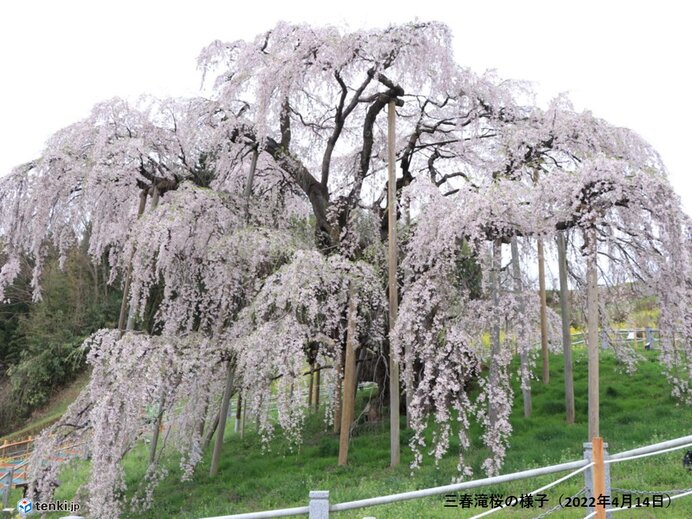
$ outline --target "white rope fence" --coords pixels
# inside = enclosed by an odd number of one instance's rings
[[[561,478],[553,482],[531,492],[527,495],[535,495],[543,491],[553,487],[569,479],[574,476],[579,474],[592,467],[595,464],[592,462]],[[506,504],[501,506],[474,516],[469,519],[478,519],[492,514],[503,509],[508,506]]]

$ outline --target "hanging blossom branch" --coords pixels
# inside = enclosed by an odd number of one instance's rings
[[[288,438],[298,443],[306,407],[305,399],[295,398],[294,394],[300,386],[305,365],[311,355],[321,365],[341,365],[346,331],[346,314],[349,285],[355,284],[358,302],[357,329],[360,343],[378,352],[384,339],[386,305],[383,291],[375,272],[366,263],[349,261],[337,255],[327,258],[315,251],[298,251],[293,260],[267,279],[252,304],[242,311],[237,322],[229,331],[229,338],[233,341],[247,409],[260,420],[260,430],[266,443],[272,435],[273,427],[268,419],[268,403],[273,387],[272,383],[278,376],[277,399],[279,424]],[[326,383],[332,393],[332,407],[340,380],[330,375]],[[332,416],[334,408],[327,406],[328,420]]]
[[[224,349],[217,343],[197,334],[176,337],[166,336],[154,337],[130,332],[121,338],[118,330],[101,330],[85,341],[84,347],[89,349],[87,360],[93,369],[90,381],[77,402],[73,404],[59,423],[46,431],[37,441],[37,449],[30,460],[32,487],[32,496],[49,501],[55,487],[56,465],[54,461],[54,450],[69,429],[78,429],[82,436],[87,429],[91,429],[88,441],[91,464],[91,471],[88,487],[88,507],[91,515],[106,518],[118,518],[122,510],[120,497],[125,488],[122,460],[139,439],[147,423],[145,409],[149,406],[165,405],[169,411],[175,403],[184,403],[179,416],[188,416],[174,421],[176,426],[191,425],[189,417],[199,418],[199,400],[192,398],[196,395],[207,397],[219,388],[214,379],[222,378],[220,359],[224,357]],[[188,470],[199,461],[200,432],[196,424],[178,432],[178,439],[183,441],[176,446],[183,457],[183,466]]]
[[[160,194],[175,188],[180,180],[191,177],[195,167],[187,167],[187,161],[196,164],[199,142],[184,137],[173,116],[193,103],[160,102],[149,98],[136,109],[118,98],[95,106],[89,117],[58,132],[50,139],[40,159],[15,169],[10,175],[0,180],[0,235],[5,237],[4,245],[12,259],[25,253],[34,261],[34,277],[32,283],[35,301],[41,298],[40,281],[43,260],[47,250],[46,244],[52,242],[63,260],[68,249],[83,240],[89,227],[89,254],[97,262],[107,254],[111,268],[124,261],[119,257],[129,231],[136,218],[140,191],[150,191],[156,184]],[[3,268],[4,275],[0,278],[0,294],[13,277],[13,270]]]

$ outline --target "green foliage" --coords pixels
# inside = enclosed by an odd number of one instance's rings
[[[476,257],[474,257],[468,244],[465,241],[460,248],[456,258],[456,275],[455,284],[464,291],[468,292],[471,299],[479,299],[482,295],[482,268]]]
[[[5,345],[0,358],[5,365],[10,386],[8,395],[6,390],[0,406],[0,414],[3,418],[0,433],[7,432],[12,424],[46,402],[55,389],[72,380],[84,368],[86,352],[80,348],[83,339],[101,327],[115,327],[119,308],[119,293],[106,287],[101,269],[92,265],[84,251],[77,249],[70,254],[61,271],[56,258],[51,259],[44,269],[42,284],[42,301],[31,305],[24,301],[25,311],[12,312],[8,305],[3,305],[5,338],[1,343]],[[15,293],[21,292],[15,286]]]

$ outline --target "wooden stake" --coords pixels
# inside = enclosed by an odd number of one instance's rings
[[[575,409],[573,376],[572,347],[571,342],[570,323],[571,319],[570,315],[569,294],[567,274],[566,246],[564,232],[559,232],[557,238],[558,259],[560,291],[560,300],[562,327],[564,370],[566,421],[569,424],[573,424],[575,420]]]
[[[543,384],[549,384],[549,362],[547,320],[547,304],[545,280],[545,265],[543,239],[538,238],[538,256],[540,307],[541,339],[541,343],[543,363]]]
[[[396,207],[396,191],[395,146],[396,142],[395,135],[395,100],[390,100],[388,106],[388,273],[389,295],[389,322],[390,332],[394,327],[396,320],[398,305],[397,266]],[[399,364],[395,359],[390,345],[389,371],[390,397],[390,466],[394,467],[400,464],[400,441],[399,408],[400,400],[399,377]]]
[[[350,434],[350,428],[353,421],[355,400],[356,366],[356,360],[355,349],[357,348],[356,339],[356,303],[355,292],[352,284],[349,290],[349,299],[347,321],[346,344],[346,351],[344,371],[341,421],[338,463],[341,466],[347,464]]]
[[[593,468],[593,496],[596,500],[596,504],[595,508],[596,512],[596,519],[606,519],[606,511],[603,502],[599,503],[599,496],[606,496],[605,475],[604,452],[603,438],[599,437],[592,437],[592,453],[594,465]]]

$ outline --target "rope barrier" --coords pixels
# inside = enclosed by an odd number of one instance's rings
[[[604,464],[618,463],[616,462],[628,461],[646,457],[665,453],[686,448],[692,447],[692,442],[687,444],[673,447],[660,451],[650,452],[632,456],[621,458],[611,458],[604,460]]]
[[[534,495],[538,493],[553,487],[566,480],[592,467],[595,464],[592,462],[555,481],[531,492],[527,495]],[[492,514],[505,508],[508,505],[503,505],[493,509],[474,516],[469,519],[478,519]]]

